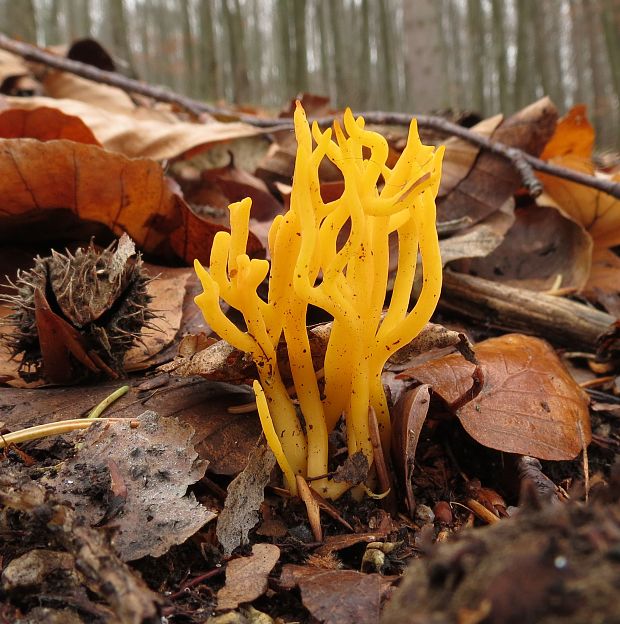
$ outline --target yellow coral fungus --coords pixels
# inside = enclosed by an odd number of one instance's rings
[[[351,486],[326,479],[328,468],[328,435],[344,413],[349,455],[361,451],[371,466],[373,459],[368,420],[368,407],[375,408],[384,448],[389,449],[390,417],[381,379],[382,369],[388,357],[415,337],[430,318],[440,296],[442,269],[435,223],[435,200],[439,185],[443,150],[420,144],[416,123],[412,121],[406,147],[393,169],[387,165],[388,145],[383,136],[365,129],[364,120],[346,109],[343,129],[336,123],[333,130],[321,131],[315,123],[311,130],[299,102],[293,119],[298,146],[289,212],[275,219],[269,234],[270,262],[249,258],[246,252],[250,199],[230,205],[231,233],[218,232],[213,243],[209,272],[196,260],[195,267],[205,291],[195,299],[213,330],[234,346],[250,353],[258,368],[260,383],[254,383],[261,423],[291,491],[296,492],[296,474],[313,480],[312,487],[322,494],[335,499]],[[318,306],[334,317],[324,363],[325,386],[321,395],[312,361],[306,323],[308,305]],[[324,204],[320,192],[318,169],[324,157],[336,164],[344,179],[344,193],[337,200]],[[294,384],[304,425],[281,380],[276,358],[276,347],[283,336],[286,343]],[[391,299],[384,312],[390,257],[389,235],[394,233],[398,241],[398,262]],[[220,298],[243,314],[248,331],[242,332],[221,312]],[[413,309],[408,311],[419,255],[422,262],[422,287]],[[259,298],[256,289],[269,273],[268,301]],[[345,227],[349,232],[343,244],[337,237]]]

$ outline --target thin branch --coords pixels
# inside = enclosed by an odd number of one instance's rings
[[[166,88],[147,84],[124,76],[118,73],[102,70],[90,65],[59,56],[32,45],[14,40],[0,32],[0,48],[22,57],[27,60],[40,63],[59,70],[68,72],[96,82],[116,87],[128,92],[132,92],[152,98],[159,101],[175,104],[195,115],[202,113],[217,114],[223,112],[216,108],[178,94]]]
[[[535,177],[534,170],[542,172],[596,189],[620,199],[620,183],[586,174],[570,169],[545,162],[519,149],[489,139],[440,117],[424,115],[416,115],[419,127],[437,130],[460,138],[509,161],[521,176],[524,185],[534,197],[542,193],[542,183]],[[230,117],[232,112],[178,94],[166,88],[149,84],[128,78],[115,72],[110,72],[47,52],[35,46],[13,40],[0,32],[0,48],[27,59],[98,82],[161,101],[177,105],[195,115],[206,113],[216,116]],[[362,114],[368,123],[381,124],[408,125],[413,116],[408,114],[371,111]],[[292,128],[292,119],[267,119],[243,114],[235,116],[238,120],[257,127],[276,129]],[[319,124],[326,126],[331,124],[336,117],[331,116],[315,119]]]

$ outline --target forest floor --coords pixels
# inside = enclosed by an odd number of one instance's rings
[[[593,155],[594,133],[581,106],[561,119],[547,97],[508,118],[454,117],[464,134],[459,139],[432,122],[420,124],[423,143],[446,145],[436,209],[444,282],[438,310],[419,336],[389,359],[382,372],[392,423],[390,448],[376,451],[387,467],[374,475],[347,456],[347,431],[340,421],[329,436],[329,472],[372,487],[329,501],[307,489],[292,497],[264,439],[250,385],[258,373],[249,356],[215,337],[193,300],[203,289],[191,265],[195,257],[207,266],[214,234],[228,227],[228,205],[249,196],[253,201],[246,252],[252,257],[265,257],[271,223],[289,208],[296,149],[290,122],[292,102],[270,128],[263,111],[232,109],[200,118],[58,70],[43,72],[11,54],[0,63],[0,240],[0,272],[10,277],[0,293],[0,328],[5,348],[0,354],[0,622],[106,622],[244,623],[257,622],[395,623],[620,622],[620,609],[614,595],[620,583],[620,396],[618,319],[620,315],[620,202],[612,183],[620,181],[620,158]],[[313,359],[323,361],[331,330],[331,317],[311,306],[307,318]],[[367,125],[387,138],[386,168],[393,168],[405,149],[407,129],[393,121]],[[339,169],[326,160],[318,171],[322,201],[337,201],[345,189]],[[303,96],[308,117],[340,116],[323,97]],[[276,357],[286,385],[292,382],[286,347],[280,344]],[[559,168],[559,176],[522,166],[525,156]],[[469,133],[513,149],[511,156],[468,139]],[[588,176],[584,185],[569,179],[571,171]],[[398,270],[392,266],[386,305]]]

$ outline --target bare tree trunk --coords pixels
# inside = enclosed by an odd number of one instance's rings
[[[605,37],[605,41],[609,63],[610,71],[616,102],[620,102],[620,39],[618,33],[620,33],[620,0],[604,0],[604,7],[601,15],[601,19]],[[616,144],[620,144],[620,110],[616,109],[616,122],[615,126]]]
[[[542,88],[542,92],[546,95],[551,96],[551,79],[546,47],[546,42],[545,21],[544,16],[545,6],[543,2],[538,2],[534,12],[532,26],[534,34],[534,66],[536,70],[533,74],[539,79],[536,86]]]
[[[139,31],[141,54],[141,62],[137,67],[141,76],[148,80],[153,80],[152,59],[153,53],[151,43],[150,28],[152,20],[152,14],[151,7],[148,0],[143,0],[135,9],[140,13]]]
[[[533,69],[530,39],[531,19],[531,4],[530,0],[517,0],[517,50],[515,84],[515,96],[514,98],[517,109],[524,107],[533,98],[535,89],[533,85]]]
[[[605,82],[603,76],[603,70],[601,62],[600,43],[600,23],[597,13],[597,8],[591,0],[582,0],[583,4],[583,11],[585,18],[585,23],[588,35],[587,39],[590,61],[594,107],[593,114],[597,134],[602,135],[605,129],[606,123],[607,106],[605,100]]]
[[[292,66],[291,59],[292,53],[291,40],[290,21],[289,0],[278,0],[277,5],[277,25],[280,51],[279,58],[279,63],[281,70],[281,81],[283,97],[289,98],[291,95],[289,91],[291,86],[292,78]]]
[[[529,15],[533,18],[534,40],[534,74],[540,78],[539,84],[542,88],[543,93],[548,96],[559,106],[564,105],[564,97],[562,83],[561,65],[559,55],[559,47],[560,43],[558,25],[560,17],[558,10],[559,6],[557,0],[546,0],[536,3],[535,12]]]
[[[571,0],[569,4],[570,9],[571,25],[572,59],[572,63],[575,69],[574,73],[575,85],[574,98],[577,103],[584,103],[588,101],[586,96],[588,89],[586,83],[587,78],[586,65],[587,54],[586,43],[587,36],[586,32],[582,4],[577,0]]]
[[[71,41],[80,38],[88,37],[92,31],[92,23],[90,15],[91,8],[90,4],[90,0],[65,0],[64,5],[64,10],[67,17],[69,33],[68,36]]]
[[[214,18],[212,11],[212,0],[200,0],[199,7],[199,15],[200,33],[199,40],[199,88],[201,97],[211,100],[216,99],[221,93],[218,78]]]
[[[546,54],[550,70],[550,77],[549,93],[552,99],[559,107],[563,108],[565,104],[565,94],[563,78],[562,65],[560,55],[560,47],[562,23],[561,4],[558,0],[546,0],[543,4],[543,15],[545,27],[545,44]]]
[[[433,0],[421,0],[416,3],[405,1],[403,6],[404,12],[404,35],[406,43],[406,61],[407,89],[410,99],[408,108],[416,112],[423,113],[438,109],[448,103],[442,99],[443,77],[441,51],[438,43],[442,36],[437,3]]]
[[[155,17],[157,49],[164,50],[168,48],[168,41],[170,34],[168,25],[170,17],[166,4],[161,0],[156,3],[153,3],[152,7]],[[157,81],[166,85],[172,85],[174,81],[172,72],[170,55],[163,54],[154,65],[156,68]]]
[[[261,25],[260,4],[260,0],[252,0],[251,8],[252,16],[252,24],[251,35],[249,44],[250,52],[249,63],[250,61],[251,90],[252,100],[256,102],[262,102],[264,97],[262,68],[263,66],[263,47],[264,43],[262,39]]]
[[[345,65],[343,41],[343,13],[342,0],[331,0],[328,3],[331,26],[334,74],[335,84],[335,103],[339,106],[343,101],[343,96],[346,92],[346,86]]]
[[[308,90],[307,42],[306,33],[306,0],[295,0],[293,7],[295,42],[295,61],[294,84],[297,91],[303,92]]]
[[[484,80],[484,70],[483,66],[484,58],[484,30],[483,13],[481,0],[468,0],[467,4],[468,10],[468,31],[470,42],[470,62],[472,99],[473,108],[480,113],[484,113],[485,109]]]
[[[189,0],[181,0],[179,4],[182,32],[183,43],[184,87],[184,91],[190,95],[196,96],[196,80],[195,82],[196,71],[194,49],[194,45],[191,28]]]
[[[444,36],[447,42],[448,58],[451,63],[452,71],[450,82],[448,86],[448,101],[450,106],[454,108],[461,108],[466,106],[466,101],[464,83],[464,62],[461,36],[462,32],[460,14],[457,6],[454,0],[444,0],[447,24],[447,32],[445,37],[441,31],[439,36]]]
[[[493,45],[495,65],[497,74],[497,88],[499,108],[501,112],[507,113],[511,110],[507,58],[507,46],[505,28],[505,8],[503,0],[492,0]]]
[[[381,67],[382,85],[382,106],[389,110],[393,110],[395,102],[394,75],[394,62],[392,44],[392,39],[390,31],[389,9],[386,0],[379,0],[378,8],[379,10],[379,61]]]
[[[127,65],[129,70],[129,74],[134,77],[136,76],[129,39],[127,27],[127,16],[123,0],[109,0],[108,5],[109,17],[111,28],[111,39],[114,51]]]
[[[328,3],[319,1],[316,5],[318,27],[320,34],[320,71],[322,86],[320,92],[330,96],[331,100],[335,100],[335,88],[334,81],[331,77],[332,73],[332,66],[329,60],[331,56],[330,49],[330,36],[331,30],[329,26]]]
[[[232,77],[233,91],[232,98],[235,103],[247,103],[248,99],[249,83],[245,50],[245,38],[243,32],[241,9],[239,0],[223,0],[222,5],[228,38],[228,45]]]
[[[10,0],[5,4],[6,22],[6,33],[13,38],[21,39],[29,43],[37,44],[37,32],[35,14],[35,9],[33,0]]]
[[[361,11],[361,31],[360,35],[361,45],[359,48],[359,59],[358,63],[359,71],[359,97],[360,107],[365,108],[369,107],[369,99],[371,83],[371,60],[369,0],[362,0]]]
[[[63,37],[60,32],[60,26],[59,19],[62,10],[60,0],[52,0],[45,13],[43,21],[44,33],[44,40],[46,45],[55,44],[59,44]]]

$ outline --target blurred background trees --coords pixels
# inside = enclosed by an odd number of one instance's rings
[[[194,97],[214,101],[220,99],[242,104],[278,107],[301,90],[326,95],[338,106],[348,104],[355,108],[425,112],[449,109],[474,111],[484,115],[515,110],[547,93],[563,111],[575,103],[587,103],[602,146],[620,147],[620,0],[0,0],[2,30],[12,36],[44,45],[62,44],[87,35],[97,38],[137,76],[151,82],[163,84]]]

